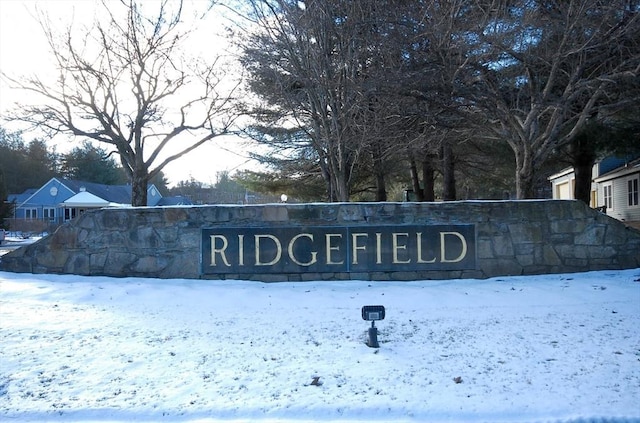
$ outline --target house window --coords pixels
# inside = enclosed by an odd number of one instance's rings
[[[35,208],[29,208],[25,209],[25,219],[37,219],[37,209]]]
[[[65,221],[71,220],[72,219],[76,217],[77,211],[75,208],[65,208],[64,211],[64,217]]]
[[[628,206],[635,206],[639,205],[639,178],[636,178],[628,180]]]
[[[43,211],[43,218],[46,219],[44,220],[55,221],[55,208],[44,208]]]
[[[613,202],[612,201],[612,184],[602,186],[604,191],[603,193],[604,201],[604,205],[605,205],[607,209],[612,209]]]

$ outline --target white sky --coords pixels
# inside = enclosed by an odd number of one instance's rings
[[[98,2],[93,0],[0,0],[0,72],[13,77],[24,75],[37,75],[43,78],[51,77],[52,62],[45,37],[36,18],[36,9],[43,11],[49,16],[54,25],[64,28],[73,20],[92,21]],[[180,181],[192,178],[207,183],[215,183],[217,173],[221,171],[231,171],[256,165],[247,161],[243,150],[242,141],[234,137],[227,137],[214,140],[167,166],[163,170],[169,181],[170,186]],[[15,101],[24,99],[25,92],[10,88],[6,80],[0,77],[0,117],[4,117],[7,111],[13,108]],[[208,32],[206,41],[192,43],[194,50],[193,54],[199,55],[216,44],[211,42],[211,34],[216,28],[221,29],[221,24],[202,26]],[[73,140],[62,137],[53,142],[58,152],[66,152],[78,144]],[[209,0],[185,0],[185,7],[192,12],[196,8],[204,11]],[[9,124],[0,118],[0,125],[10,130],[22,129],[16,123]],[[23,137],[27,142],[42,134],[34,133],[25,133]],[[210,13],[211,19],[215,19],[215,13]]]

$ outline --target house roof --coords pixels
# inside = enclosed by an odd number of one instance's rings
[[[573,167],[567,167],[559,172],[552,175],[547,178],[550,181],[554,181],[552,180],[558,179],[565,176],[570,174],[575,171],[574,170]]]
[[[88,182],[66,179],[60,179],[60,182],[75,193],[80,193],[84,191],[88,192],[99,198],[104,200],[108,203],[127,204],[131,202],[131,185],[106,185]]]
[[[67,207],[105,207],[113,204],[91,193],[86,191],[83,191],[78,193],[61,203],[62,206]]]
[[[183,205],[193,205],[192,201],[188,198],[183,196],[176,196],[172,197],[162,197],[157,204],[157,206],[162,206]]]
[[[625,176],[629,174],[635,173],[640,171],[640,158],[637,158],[604,174],[595,179],[596,182],[603,182],[609,180],[614,179]]]
[[[28,189],[23,192],[24,193],[18,194],[9,194],[7,198],[7,202],[14,202],[14,200],[16,204],[20,204],[27,200],[30,197],[36,192],[37,192],[37,189],[33,188],[32,189]]]
[[[85,194],[74,199],[79,204],[83,204],[75,207],[101,207],[104,205],[129,205],[131,202],[131,197],[132,189],[130,185],[106,185],[89,182],[54,177],[41,187],[36,189],[29,189],[21,194],[9,194],[8,201],[16,201],[18,207],[23,206],[37,196],[40,191],[44,190],[48,187],[52,187],[52,191],[56,186],[64,189],[65,195],[60,196],[57,204],[68,207],[72,207],[68,201],[77,195],[83,193],[91,194],[91,196]],[[153,186],[154,185],[149,185],[150,190]],[[53,192],[51,195],[56,196]],[[156,194],[152,194],[156,198]],[[160,199],[163,197],[159,195]]]

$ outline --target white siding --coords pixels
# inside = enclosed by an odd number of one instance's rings
[[[638,172],[613,180],[613,210],[607,210],[607,214],[622,221],[640,221],[640,205],[635,205],[629,206],[628,202],[628,181],[634,179],[640,178],[640,172]]]

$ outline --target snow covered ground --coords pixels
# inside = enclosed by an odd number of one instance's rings
[[[342,281],[267,284],[243,281],[167,280],[0,273],[0,422],[122,422],[129,421],[152,422],[304,422],[308,421],[635,422],[640,422],[640,268],[634,270],[472,280],[401,282]],[[387,319],[378,322],[380,349],[370,348],[364,343],[369,323],[360,319],[362,305],[385,305]]]

